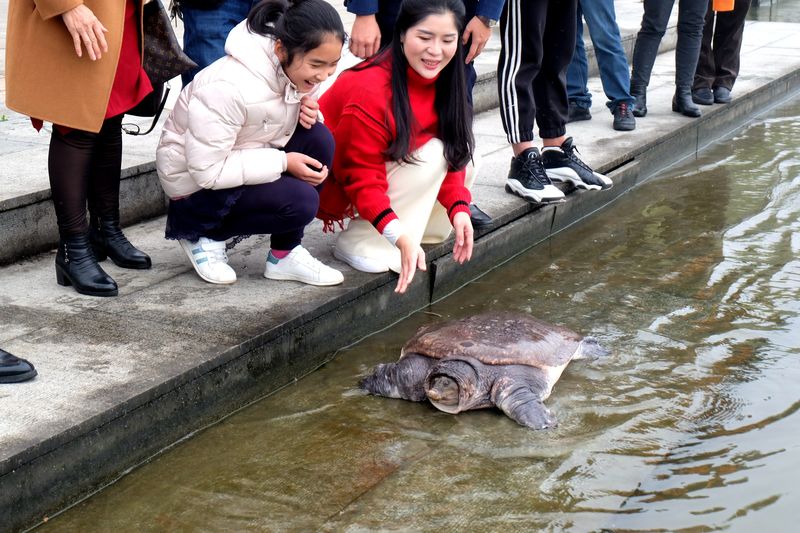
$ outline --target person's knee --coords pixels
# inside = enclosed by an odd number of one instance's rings
[[[297,180],[299,182],[295,195],[296,199],[292,210],[298,222],[303,225],[310,223],[315,217],[318,211],[319,205],[319,193],[314,187],[307,183]]]
[[[335,146],[335,142],[332,133],[323,123],[316,122],[309,131],[311,152],[308,155],[318,160],[330,169],[332,165]]]

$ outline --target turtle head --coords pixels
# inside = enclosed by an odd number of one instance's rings
[[[440,361],[432,367],[425,381],[425,393],[431,403],[439,410],[453,414],[473,408],[481,381],[480,372],[481,363],[465,358],[458,359],[445,359]]]

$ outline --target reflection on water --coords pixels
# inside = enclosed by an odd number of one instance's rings
[[[340,353],[332,363],[295,385],[204,432],[49,524],[60,531],[111,530],[248,530],[360,531],[377,529],[501,531],[560,530],[748,530],[766,526],[773,531],[790,530],[800,498],[795,479],[800,467],[800,206],[800,103],[711,149],[690,165],[676,168],[621,198],[616,204],[421,313]],[[547,403],[561,423],[555,431],[528,431],[494,410],[450,416],[423,404],[363,396],[353,386],[377,362],[395,360],[404,341],[423,323],[490,309],[520,310],[598,337],[615,354],[599,362],[575,362],[568,368]]]

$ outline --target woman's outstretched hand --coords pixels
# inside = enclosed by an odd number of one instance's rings
[[[465,212],[457,212],[453,218],[453,225],[455,232],[455,241],[453,251],[454,260],[460,264],[470,260],[472,255],[473,245],[473,229],[469,214]]]
[[[90,59],[94,61],[101,58],[103,53],[108,52],[108,48],[104,33],[109,32],[89,8],[81,4],[62,14],[62,19],[67,29],[72,37],[75,51],[78,57],[82,57],[82,46],[85,46]]]
[[[417,268],[423,271],[427,269],[425,258],[425,254],[421,246],[413,244],[409,237],[405,235],[401,235],[396,242],[396,246],[400,250],[401,256],[401,270],[395,292],[400,294],[404,293],[411,282]]]
[[[295,177],[314,186],[321,184],[326,178],[328,174],[328,167],[324,165],[317,160],[305,154],[297,152],[286,152],[287,167],[287,171]]]
[[[301,98],[300,103],[300,110],[299,121],[300,125],[309,130],[317,122],[319,113],[319,104],[315,98],[307,95]]]

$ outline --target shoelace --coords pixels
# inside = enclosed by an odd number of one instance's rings
[[[562,146],[562,149],[569,159],[590,173],[593,173],[593,170],[576,155],[580,153],[575,145],[570,145],[566,147]]]
[[[631,114],[631,106],[627,103],[620,103],[617,108],[622,118],[630,118]]]
[[[522,169],[523,173],[529,174],[539,183],[546,186],[552,183],[547,174],[540,157],[536,156],[527,156],[522,163]]]
[[[322,263],[317,259],[312,256],[308,250],[301,246],[296,252],[295,259],[300,263],[311,269],[317,273],[321,271]]]

